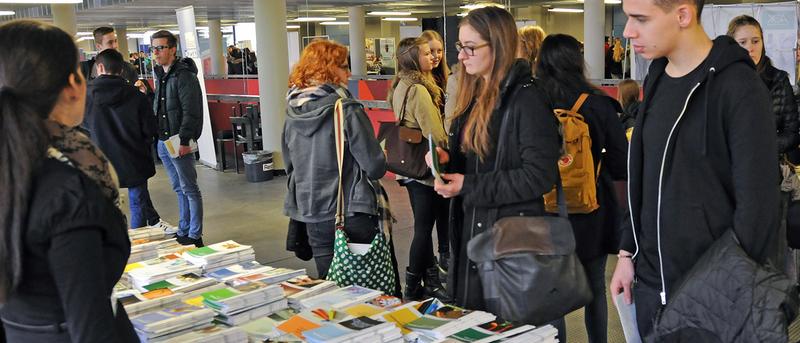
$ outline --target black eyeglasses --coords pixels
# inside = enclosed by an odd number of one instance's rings
[[[475,54],[475,50],[485,47],[490,45],[490,43],[486,43],[474,46],[465,46],[460,42],[456,42],[455,44],[456,50],[460,53],[464,50],[468,56],[474,56]]]
[[[158,46],[154,46],[151,48],[155,51],[160,51],[162,50],[172,48],[169,46],[164,45],[160,45]]]

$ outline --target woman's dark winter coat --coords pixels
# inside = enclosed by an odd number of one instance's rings
[[[476,265],[467,259],[466,250],[468,240],[492,227],[497,219],[509,216],[540,216],[545,214],[542,195],[553,189],[558,174],[557,163],[561,141],[558,132],[558,124],[551,110],[532,85],[530,64],[523,60],[517,60],[501,83],[498,100],[489,122],[490,148],[486,157],[481,160],[475,153],[463,151],[461,147],[464,126],[470,113],[461,114],[453,121],[449,144],[450,163],[447,167],[449,172],[465,174],[461,192],[451,204],[451,242],[452,256],[448,277],[448,287],[457,305],[472,309],[485,309],[481,285]],[[501,137],[506,147],[501,170],[495,172],[496,148]],[[503,115],[507,115],[517,125],[510,125],[507,132],[499,133]],[[498,210],[496,218],[491,218],[490,214],[494,209]]]
[[[774,67],[768,57],[764,56],[766,65],[763,71],[759,74],[769,90],[772,102],[772,109],[775,116],[777,132],[778,153],[782,154],[797,148],[800,143],[800,134],[798,131],[800,124],[797,104],[794,99],[793,90],[789,80],[788,73]]]

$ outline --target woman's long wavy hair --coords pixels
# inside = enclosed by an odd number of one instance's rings
[[[442,90],[445,90],[447,85],[447,80],[450,74],[450,70],[447,64],[446,57],[443,51],[442,61],[441,59],[438,66],[431,71],[431,72],[436,83]],[[424,30],[420,37],[424,38],[429,42],[435,40],[439,42],[444,48],[445,43],[441,35],[437,31],[433,30]]]
[[[0,79],[0,303],[5,303],[22,278],[22,262],[23,239],[31,195],[32,180],[45,158],[49,140],[45,122],[55,106],[63,89],[69,84],[70,75],[78,73],[78,50],[71,36],[55,26],[31,20],[19,20],[0,25]]]
[[[515,62],[518,43],[518,35],[516,26],[513,16],[506,10],[498,7],[490,6],[470,11],[459,24],[460,27],[471,26],[489,45],[493,61],[488,81],[484,81],[482,75],[472,75],[468,74],[462,64],[458,80],[459,84],[459,89],[456,101],[455,117],[468,115],[463,129],[462,150],[474,152],[482,160],[486,157],[492,147],[489,135],[489,123],[498,98],[500,85]],[[465,112],[471,107],[470,113]]]
[[[542,43],[546,35],[545,31],[538,25],[527,25],[518,30],[520,37],[519,53],[524,58],[528,60],[532,67],[535,66]]]

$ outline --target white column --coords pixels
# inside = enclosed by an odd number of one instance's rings
[[[50,4],[53,18],[53,24],[73,36],[77,33],[77,29],[75,7],[73,4]]]
[[[584,0],[584,55],[588,69],[588,78],[594,80],[603,79],[605,71],[604,52],[605,5],[603,0]]]
[[[349,21],[350,62],[351,71],[354,76],[362,76],[366,75],[365,50],[365,11],[363,7],[348,7]]]
[[[128,60],[130,54],[129,49],[127,37],[127,28],[124,26],[118,26],[114,28],[117,36],[118,42],[118,50],[123,56],[125,60]]]
[[[281,138],[286,108],[285,94],[287,89],[289,71],[288,60],[288,43],[286,25],[286,2],[271,0],[253,0],[254,8],[256,39],[258,48],[257,55],[259,61],[269,61],[260,63],[261,67],[258,74],[260,106],[264,149],[273,152],[274,168],[280,170],[284,169],[283,160],[281,154]]]
[[[222,75],[226,74],[226,64],[223,55],[223,51],[224,49],[222,41],[221,22],[219,19],[212,19],[208,21],[209,35],[209,39],[211,59],[211,75]]]

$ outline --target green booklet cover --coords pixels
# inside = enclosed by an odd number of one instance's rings
[[[165,280],[157,282],[145,286],[142,288],[144,288],[148,291],[152,291],[158,289],[163,289],[165,288],[170,289],[175,286],[175,285]]]
[[[203,247],[197,248],[188,251],[188,255],[189,254],[196,257],[200,257],[210,255],[217,252],[217,251],[207,246]]]
[[[230,288],[223,288],[209,292],[207,292],[202,294],[204,300],[209,301],[219,301],[241,294]]]
[[[472,342],[480,340],[489,337],[493,336],[494,334],[489,333],[477,330],[473,328],[470,328],[459,332],[451,336],[450,337],[462,342]]]
[[[428,136],[429,149],[431,156],[432,163],[430,167],[432,174],[438,182],[444,183],[443,179],[441,178],[442,170],[439,160],[438,152],[436,150],[436,144],[431,133]]]
[[[423,316],[407,324],[406,327],[410,329],[425,330],[432,330],[450,322],[449,320],[445,320],[431,317],[432,316]]]

